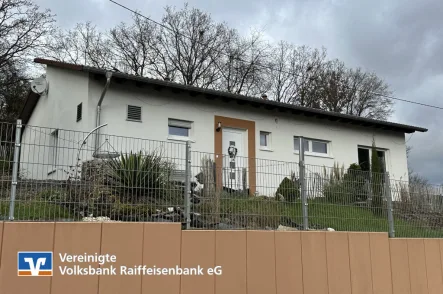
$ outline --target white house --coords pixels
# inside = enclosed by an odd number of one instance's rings
[[[426,132],[424,128],[358,117],[280,103],[273,101],[183,85],[173,82],[134,76],[116,72],[109,78],[106,70],[36,58],[35,62],[46,65],[46,79],[49,84],[48,91],[41,95],[30,93],[20,118],[25,126],[22,138],[21,169],[29,178],[42,179],[59,179],[67,176],[59,167],[75,165],[79,144],[88,132],[103,124],[108,124],[94,133],[100,132],[100,138],[95,143],[95,135],[89,137],[81,152],[81,161],[90,159],[93,152],[101,148],[118,152],[149,150],[155,148],[184,168],[185,154],[184,142],[189,140],[192,150],[191,160],[194,175],[200,171],[201,160],[205,155],[215,160],[216,166],[226,168],[227,172],[217,183],[238,188],[246,183],[251,193],[273,194],[283,178],[298,170],[298,136],[307,137],[305,161],[311,174],[323,174],[323,167],[332,167],[336,162],[346,167],[353,163],[364,164],[370,160],[370,147],[374,138],[385,163],[385,168],[394,179],[408,178],[405,138],[405,133]],[[234,161],[228,158],[228,149],[232,144],[237,148],[237,156]]]

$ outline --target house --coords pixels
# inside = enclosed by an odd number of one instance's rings
[[[110,73],[103,69],[35,58],[36,63],[46,65],[46,79],[49,84],[48,91],[41,95],[31,92],[22,111],[21,118],[25,126],[22,138],[21,168],[30,179],[59,179],[66,176],[62,170],[53,167],[75,165],[78,146],[86,134],[101,124],[108,124],[92,135],[99,139],[88,139],[82,160],[92,159],[92,154],[105,145],[116,152],[139,151],[156,142],[179,166],[184,167],[186,157],[184,143],[189,141],[192,149],[191,161],[193,176],[199,172],[202,158],[206,156],[213,159],[218,167],[228,170],[227,174],[217,178],[217,184],[237,189],[246,186],[251,193],[272,195],[283,178],[298,170],[299,152],[299,136],[305,137],[305,161],[312,178],[321,177],[324,167],[332,167],[336,162],[346,167],[353,163],[359,163],[365,167],[370,160],[370,148],[374,137],[385,169],[394,179],[407,179],[408,171],[406,154],[405,133],[426,132],[424,128],[324,111],[261,99],[179,84],[173,82],[135,76],[117,72]],[[229,147],[235,147],[237,152],[234,160],[228,156]],[[113,134],[113,142],[104,134]],[[147,139],[144,143],[137,137]]]

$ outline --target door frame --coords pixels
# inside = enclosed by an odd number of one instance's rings
[[[255,154],[256,150],[255,145],[255,122],[253,121],[244,120],[220,116],[214,116],[214,149],[216,169],[216,184],[217,188],[222,189],[223,185],[222,177],[223,161],[223,145],[222,128],[225,127],[247,130],[247,135],[248,165],[247,167],[248,171],[249,193],[251,196],[255,194],[256,188],[256,171]],[[221,127],[219,129],[219,122]]]

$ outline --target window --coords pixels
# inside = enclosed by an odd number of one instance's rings
[[[169,119],[168,122],[168,133],[170,137],[190,137],[190,133],[192,126],[192,122],[181,120],[173,119]]]
[[[127,107],[127,120],[134,121],[141,121],[141,107],[137,106],[129,105]]]
[[[56,130],[52,132],[50,138],[50,156],[49,160],[52,165],[55,166],[57,165],[58,149],[58,130]]]
[[[329,151],[330,146],[330,142],[321,140],[304,138],[304,150],[307,154],[316,155],[329,155],[330,153],[330,149]],[[294,149],[297,153],[299,150],[299,137],[294,137]]]
[[[363,171],[370,171],[370,156],[369,149],[363,148],[358,148],[358,162],[360,166]]]
[[[312,152],[317,153],[328,154],[327,142],[319,141],[312,141]]]
[[[82,118],[82,103],[81,103],[77,106],[77,110],[76,121],[79,122]]]
[[[260,131],[260,147],[265,149],[269,149],[270,147],[270,139],[271,133],[262,131]]]
[[[358,162],[360,166],[363,171],[370,171],[372,159],[372,151],[370,147],[358,147]],[[385,172],[386,170],[386,154],[385,150],[381,150],[377,149],[377,154],[380,160],[382,171]]]
[[[294,137],[294,150],[298,152],[300,148],[299,148],[300,146],[299,141],[299,137]],[[309,141],[306,139],[304,139],[304,150],[305,152],[309,151]]]

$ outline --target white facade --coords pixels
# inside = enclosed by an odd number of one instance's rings
[[[328,142],[328,155],[306,153],[305,161],[313,173],[323,173],[323,166],[332,167],[336,162],[347,167],[353,163],[358,163],[358,146],[370,147],[374,136],[378,148],[385,150],[386,168],[392,178],[406,180],[408,176],[405,137],[403,133],[389,131],[299,116],[246,106],[241,106],[233,102],[226,103],[216,100],[207,100],[203,97],[193,97],[184,92],[174,93],[166,88],[160,91],[136,87],[134,81],[118,84],[113,81],[102,103],[101,122],[107,124],[100,133],[120,136],[123,138],[109,137],[112,147],[118,152],[122,151],[147,149],[164,147],[163,152],[180,164],[184,164],[184,149],[177,137],[169,137],[168,132],[168,118],[192,122],[190,136],[193,153],[192,160],[194,174],[199,172],[200,160],[204,153],[213,158],[215,126],[214,116],[220,116],[251,121],[255,121],[255,144],[257,162],[256,177],[257,193],[272,195],[283,178],[298,170],[297,163],[300,155],[294,150],[294,137],[299,136]],[[49,95],[41,97],[28,123],[33,126],[88,132],[95,127],[96,117],[96,106],[103,89],[104,83],[90,78],[88,73],[57,68],[48,66],[47,77],[49,84]],[[44,134],[26,126],[24,131],[21,167],[32,178],[62,178],[65,174],[59,170],[47,175],[53,168],[50,163],[43,169],[40,163],[50,160],[54,149],[49,136],[51,130],[47,129]],[[58,152],[56,164],[69,166],[75,164],[75,153],[83,134],[64,132],[64,138],[58,138]],[[141,122],[127,120],[127,105],[141,106]],[[268,149],[260,148],[260,131],[268,133]],[[38,152],[33,141],[44,138],[45,152]],[[83,105],[82,120],[76,122],[76,110],[79,103]],[[130,137],[161,141],[166,143],[127,139],[123,137]],[[92,153],[94,141],[92,136],[87,143]],[[86,160],[90,154],[81,159]],[[46,154],[39,157],[38,153]]]

